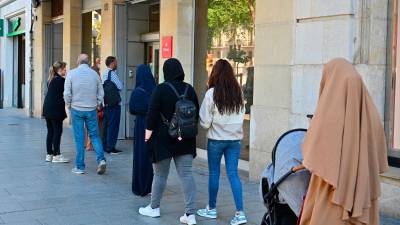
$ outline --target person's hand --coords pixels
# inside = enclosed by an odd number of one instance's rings
[[[145,134],[145,142],[149,142],[147,141],[151,138],[152,134],[153,131],[149,130],[146,129]]]

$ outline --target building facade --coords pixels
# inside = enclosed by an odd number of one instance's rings
[[[362,75],[382,118],[388,139],[391,171],[382,178],[386,181],[399,186],[400,180],[399,162],[400,155],[400,123],[400,78],[396,79],[398,64],[397,50],[398,36],[398,0],[295,0],[257,0],[255,7],[255,36],[253,60],[254,68],[251,112],[248,116],[248,154],[240,163],[241,168],[248,170],[252,180],[256,180],[269,161],[272,148],[277,138],[288,129],[308,127],[307,114],[313,114],[318,98],[319,84],[324,64],[334,57],[343,57],[353,63]],[[186,81],[194,85],[201,101],[208,78],[207,55],[207,0],[63,0],[41,1],[15,0],[2,0],[0,4],[0,17],[4,24],[0,58],[4,86],[1,90],[2,102],[5,107],[21,107],[36,117],[40,117],[49,65],[56,60],[62,60],[68,63],[68,68],[75,68],[77,55],[82,52],[88,53],[92,59],[99,57],[103,60],[110,55],[115,55],[119,62],[118,72],[125,84],[125,89],[122,93],[124,105],[121,121],[120,138],[129,138],[133,136],[133,119],[129,114],[126,106],[131,92],[134,87],[136,66],[143,63],[150,64],[157,80],[163,82],[162,63],[171,56],[181,59],[186,75]],[[25,40],[25,60],[24,75],[21,79],[14,59],[20,58],[21,39]],[[205,158],[205,132],[201,130],[199,138],[199,155]],[[23,25],[13,34],[12,26],[19,17]],[[31,26],[34,33],[30,37]],[[18,86],[22,78],[24,84]],[[28,63],[32,56],[32,64]]]
[[[32,67],[31,56],[32,52],[31,39],[31,6],[30,1],[20,0],[16,0],[14,1],[0,1],[0,25],[1,29],[0,34],[0,71],[0,98],[1,102],[0,106],[5,107],[10,107],[23,108],[27,109],[27,115],[30,115],[32,107],[32,100],[31,96],[32,90],[31,79],[32,79],[30,71]]]

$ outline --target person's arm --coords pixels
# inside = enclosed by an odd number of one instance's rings
[[[210,128],[213,120],[213,111],[214,105],[212,97],[214,97],[209,93],[211,92],[207,92],[202,103],[199,114],[200,114],[200,124],[203,128],[208,129]]]
[[[68,108],[72,107],[71,106],[72,98],[72,83],[71,79],[72,75],[71,74],[67,76],[64,85],[64,93],[63,91],[64,99],[65,103]]]
[[[153,129],[154,131],[157,127],[161,118],[160,119],[161,107],[161,99],[160,88],[158,87],[153,91],[149,104],[149,109],[148,114],[146,120],[147,124],[146,131],[146,140],[150,139]]]
[[[121,80],[119,78],[116,72],[117,71],[112,71],[111,74],[111,79],[112,81],[121,92],[123,89],[123,84]]]
[[[102,82],[99,77],[97,84],[97,106],[100,107],[102,106],[104,99],[104,92]]]

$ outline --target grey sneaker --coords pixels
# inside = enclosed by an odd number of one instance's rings
[[[243,211],[239,212],[237,212],[234,217],[231,221],[230,224],[233,225],[238,225],[247,223],[247,220],[245,215]]]
[[[217,218],[217,211],[214,207],[214,209],[210,209],[208,205],[207,204],[206,208],[200,209],[197,211],[197,215],[199,215],[199,216],[208,218],[215,219]]]
[[[101,160],[98,166],[97,170],[97,174],[101,175],[105,173],[106,171],[106,162],[105,160]]]
[[[72,173],[79,174],[83,174],[86,172],[83,170],[79,169],[75,167],[71,170]]]

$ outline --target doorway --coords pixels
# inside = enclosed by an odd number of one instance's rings
[[[87,53],[89,56],[91,61],[91,65],[95,65],[96,59],[100,59],[101,51],[101,10],[96,10],[82,14],[82,52]],[[103,61],[106,59],[102,59]]]
[[[119,65],[118,69],[124,81],[125,85],[123,92],[123,100],[126,104],[123,108],[123,112],[121,120],[121,126],[125,126],[124,132],[124,138],[134,138],[134,116],[130,115],[127,105],[132,92],[136,84],[136,68],[141,64],[146,64],[150,66],[157,82],[159,82],[159,73],[160,75],[159,64],[160,46],[159,42],[160,20],[160,2],[155,0],[149,1],[140,1],[139,3],[131,2],[124,5],[120,5],[116,7],[117,24],[116,29],[120,31],[116,33],[116,40],[118,40],[116,47],[116,55],[119,60]]]
[[[149,65],[153,74],[157,84],[159,83],[159,61],[160,47],[160,43],[158,42],[149,42],[151,43],[146,43],[146,53],[145,60],[146,58],[145,64]]]
[[[25,35],[19,35],[13,37],[13,46],[14,58],[13,63],[14,61],[13,68],[13,107],[20,108],[24,108],[25,106]]]

